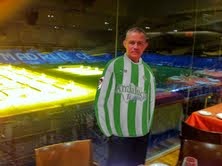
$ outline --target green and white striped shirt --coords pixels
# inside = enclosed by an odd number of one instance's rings
[[[135,63],[128,58],[127,55],[125,55],[114,59],[107,64],[104,70],[102,75],[103,81],[99,86],[97,92],[95,100],[95,110],[97,122],[99,126],[103,133],[107,136],[113,135],[123,137],[136,137],[145,135],[149,132],[151,125],[153,117],[155,101],[155,80],[152,72],[150,67],[140,58],[140,62]]]

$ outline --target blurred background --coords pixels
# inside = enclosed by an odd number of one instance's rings
[[[123,55],[124,51],[122,44],[126,30],[131,27],[138,26],[145,30],[149,38],[149,46],[142,56],[143,60],[153,69],[157,84],[156,106],[153,126],[151,132],[147,156],[147,161],[180,146],[179,137],[181,122],[193,112],[221,103],[222,89],[222,61],[221,57],[222,45],[222,0],[170,0],[166,1],[156,0],[74,0],[0,0],[0,7],[0,114],[0,148],[0,166],[35,165],[34,149],[47,145],[62,142],[89,138],[93,140],[94,158],[101,165],[106,165],[107,149],[106,139],[99,131],[95,121],[93,104],[98,81],[107,62],[116,57]]]

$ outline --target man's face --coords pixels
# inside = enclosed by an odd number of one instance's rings
[[[134,32],[130,32],[126,37],[126,38],[123,42],[124,48],[125,46],[127,56],[133,61],[138,63],[139,59],[148,45],[148,42],[147,44],[146,39],[143,33]]]

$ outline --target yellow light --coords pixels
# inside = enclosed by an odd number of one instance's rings
[[[72,73],[78,75],[90,76],[91,75],[101,75],[103,71],[103,69],[99,69],[98,67],[95,67],[93,70],[92,67],[89,66],[85,67],[81,65],[82,66],[75,66],[61,67],[61,66],[56,69],[55,70],[67,73]]]
[[[44,74],[23,69],[16,67],[9,67],[4,65],[0,67],[0,116],[8,116],[11,114],[16,114],[21,113],[25,111],[29,111],[33,109],[38,109],[42,107],[47,106],[62,105],[80,101],[85,100],[93,100],[95,93],[95,89],[92,89],[84,85],[78,84],[72,81],[54,77]]]
[[[1,0],[0,3],[1,3],[0,8],[0,23],[4,22],[5,21],[9,20],[9,18],[15,15],[26,8],[31,2],[30,0],[16,0],[18,1],[12,0]]]

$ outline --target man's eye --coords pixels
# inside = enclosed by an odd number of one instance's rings
[[[128,43],[134,45],[136,43],[132,41]]]
[[[142,42],[136,42],[133,41],[129,42],[129,44],[134,45],[136,44],[139,45],[139,46],[145,44]]]

